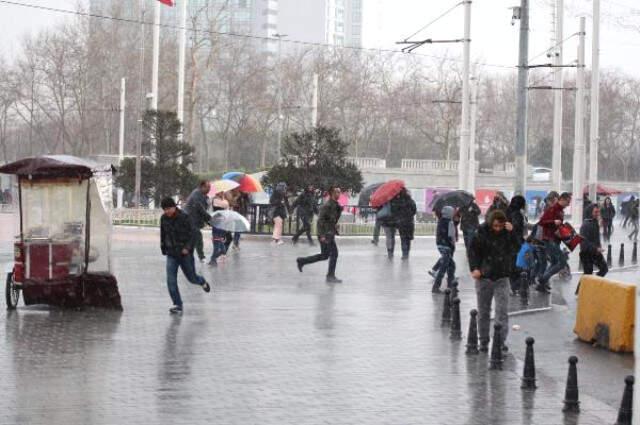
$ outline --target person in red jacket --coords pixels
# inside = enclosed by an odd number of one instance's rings
[[[556,233],[564,220],[564,209],[571,204],[571,195],[566,192],[561,194],[557,202],[544,212],[538,223],[544,231],[542,237],[546,253],[550,260],[550,263],[545,272],[539,280],[539,283],[536,289],[541,292],[550,293],[550,287],[548,283],[551,278],[567,266],[567,261],[566,257],[562,251],[560,245],[561,242]]]

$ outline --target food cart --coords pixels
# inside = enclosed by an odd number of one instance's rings
[[[46,304],[70,308],[89,306],[122,309],[116,278],[111,273],[110,247],[111,243],[112,167],[99,165],[84,159],[63,155],[50,155],[23,159],[0,167],[0,173],[15,175],[18,183],[19,233],[14,244],[14,262],[7,273],[5,293],[8,310],[17,308],[21,293],[25,305]]]

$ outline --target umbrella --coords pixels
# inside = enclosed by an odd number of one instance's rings
[[[386,203],[390,201],[401,192],[402,189],[405,188],[405,183],[401,180],[392,180],[387,182],[382,185],[375,191],[371,197],[370,201],[370,205],[376,208],[383,206]]]
[[[211,188],[208,194],[210,197],[220,192],[226,192],[234,189],[239,187],[240,185],[239,183],[232,180],[228,180],[222,179],[223,180],[218,180],[211,182]]]
[[[239,172],[228,172],[223,175],[222,179],[232,180],[238,183],[239,185],[238,189],[242,192],[247,193],[263,192],[264,190],[259,180],[251,175]]]
[[[237,212],[229,210],[221,210],[212,214],[212,217],[210,221],[211,226],[224,231],[233,232],[248,232],[250,229],[250,224],[248,220]]]
[[[361,191],[359,195],[358,206],[365,207],[369,206],[370,200],[372,195],[378,188],[385,183],[376,183],[367,186]]]
[[[440,212],[444,206],[450,206],[456,208],[462,208],[467,206],[474,200],[474,196],[470,193],[462,190],[458,190],[449,192],[436,196],[431,203],[433,212]]]

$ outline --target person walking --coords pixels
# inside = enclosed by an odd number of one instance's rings
[[[556,233],[564,220],[564,209],[571,204],[571,194],[564,192],[559,198],[555,204],[545,211],[539,222],[543,229],[543,238],[546,255],[550,259],[550,263],[542,277],[539,279],[539,283],[535,288],[541,292],[550,293],[549,279],[562,270],[567,266],[567,258],[560,246],[561,242]]]
[[[213,252],[207,265],[214,267],[218,267],[218,259],[224,262],[225,261],[228,248],[227,244],[230,239],[230,232],[217,228],[212,225],[212,234]],[[214,212],[221,211],[229,209],[229,203],[223,193],[219,192],[214,197],[212,201],[212,208]]]
[[[375,217],[374,228],[371,243],[376,246],[378,246],[379,240],[380,235],[383,224],[377,217],[377,214],[380,210],[380,208],[374,208],[373,211],[374,219]]]
[[[166,270],[168,291],[174,305],[169,310],[171,314],[183,314],[183,304],[178,287],[177,276],[179,267],[190,283],[201,286],[206,293],[211,292],[211,286],[201,275],[196,274],[193,252],[199,230],[193,226],[192,221],[187,214],[178,209],[175,202],[172,198],[166,198],[161,201],[163,212],[160,222],[160,241],[162,254],[166,256]]]
[[[603,255],[603,250],[601,245],[599,220],[600,218],[600,210],[596,204],[591,204],[586,212],[588,217],[584,220],[580,230],[580,234],[583,239],[580,245],[580,259],[583,265],[584,274],[589,275],[593,274],[594,264],[598,267],[598,276],[604,277],[608,272],[608,267],[605,259]]]
[[[270,198],[270,209],[269,214],[273,221],[273,230],[272,237],[274,245],[282,245],[283,243],[281,239],[283,231],[284,221],[287,217],[290,209],[287,196],[287,184],[282,182],[277,184],[275,189]]]
[[[518,243],[518,250],[514,254],[513,261],[514,265],[512,274],[510,277],[510,281],[511,293],[515,295],[520,287],[520,278],[521,270],[515,266],[518,251],[525,240],[527,231],[527,218],[525,213],[526,207],[526,201],[524,197],[519,195],[517,195],[512,198],[509,206],[506,211],[507,221],[513,226],[513,233]]]
[[[503,351],[507,351],[506,342],[509,330],[508,319],[509,291],[509,279],[512,273],[514,265],[513,259],[519,248],[519,243],[512,224],[508,222],[505,213],[499,209],[490,214],[485,222],[478,230],[469,250],[469,266],[471,275],[475,282],[478,310],[478,329],[481,352],[487,352],[490,339],[490,320],[492,303],[495,299],[495,321],[501,325]]]
[[[439,218],[436,231],[436,246],[441,256],[437,266],[437,271],[432,288],[432,293],[440,293],[441,284],[445,274],[447,274],[447,278],[448,286],[451,287],[455,277],[456,264],[453,257],[455,250],[455,246],[457,239],[457,233],[453,219],[456,210],[450,206],[446,206],[442,208],[440,220]]]
[[[292,209],[295,209],[297,216],[302,223],[302,225],[293,237],[292,241],[294,245],[297,243],[301,235],[305,232],[310,245],[314,245],[311,233],[311,229],[314,215],[318,213],[318,206],[315,187],[309,185],[295,200],[292,205]]]
[[[492,203],[488,209],[486,215],[487,219],[491,212],[496,210],[500,210],[506,213],[506,211],[509,205],[509,202],[503,192],[498,191],[494,197]]]
[[[300,257],[296,259],[298,270],[302,272],[304,266],[321,261],[329,260],[328,271],[326,278],[326,283],[342,283],[342,280],[338,279],[335,274],[338,256],[339,254],[335,238],[338,234],[337,226],[342,212],[342,208],[338,203],[341,193],[340,188],[334,187],[329,187],[329,198],[321,207],[318,214],[317,233],[321,249],[321,253],[313,256],[305,257]]]
[[[633,241],[637,241],[638,237],[639,229],[639,219],[640,217],[639,212],[639,208],[640,200],[636,198],[630,208],[629,215],[629,221],[633,229],[631,233],[628,236],[629,240]]]
[[[610,197],[606,197],[600,212],[601,218],[602,218],[603,234],[605,241],[609,242],[611,238],[613,231],[613,223],[616,213],[615,207],[613,206],[612,201]]]
[[[391,217],[394,224],[393,230],[397,228],[399,233],[401,242],[402,260],[408,260],[411,247],[411,242],[414,238],[415,228],[415,216],[417,212],[416,204],[407,189],[403,188],[401,192],[390,201]],[[393,257],[395,242],[395,231],[392,232],[391,238],[387,237],[387,241],[392,241],[391,246],[387,245],[389,258]]]
[[[481,211],[474,198],[468,205],[459,210],[461,218],[460,225],[463,235],[466,250],[468,250],[473,236],[477,230],[480,224],[479,218],[481,214]]]
[[[229,204],[229,209],[234,211],[243,216],[247,216],[248,204],[248,195],[242,192],[237,188],[230,191],[225,192],[225,198]],[[233,249],[237,251],[240,249],[241,232],[233,232],[235,233],[228,235],[231,236],[227,238],[227,250],[231,245],[233,242]]]
[[[210,190],[210,182],[206,180],[199,181],[198,187],[191,192],[185,204],[184,211],[187,214],[193,225],[198,231],[195,242],[195,250],[200,261],[204,261],[205,258],[202,234],[200,230],[206,226],[210,221],[211,217],[207,211],[208,207],[208,198],[207,196]]]

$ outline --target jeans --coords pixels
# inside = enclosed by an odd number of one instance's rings
[[[329,238],[325,238],[325,241],[320,240],[321,253],[316,255],[300,258],[300,262],[302,265],[306,265],[315,263],[321,261],[329,260],[329,263],[327,277],[334,277],[337,263],[338,255],[338,249],[334,237]]]
[[[612,235],[613,231],[613,224],[612,220],[603,220],[603,236],[606,241],[609,241]]]
[[[608,267],[605,259],[602,253],[599,252],[595,254],[590,252],[584,252],[580,251],[580,258],[583,265],[584,275],[593,275],[594,264],[598,267],[598,271],[597,276],[604,277],[608,272]]]
[[[545,272],[547,267],[547,254],[544,246],[535,246],[535,265],[534,276],[541,279]]]
[[[475,229],[463,229],[463,237],[466,250],[468,251],[471,244],[472,239],[475,234]]]
[[[395,241],[396,229],[397,228],[393,227],[384,226],[383,229],[385,234],[385,238],[387,251],[389,254],[393,254],[395,249]]]
[[[375,222],[373,234],[373,241],[378,244],[381,228],[382,227],[381,220],[376,220]]]
[[[280,240],[282,236],[283,228],[284,221],[282,217],[278,216],[277,216],[273,218],[273,232],[272,237],[274,241],[278,241]]]
[[[199,259],[203,259],[205,258],[204,249],[204,245],[202,233],[200,229],[198,229],[196,233],[195,246],[196,247],[194,247]]]
[[[241,239],[241,235],[243,235],[239,232],[235,232],[233,235],[233,242],[234,246],[238,247]]]
[[[509,332],[508,317],[509,295],[509,278],[505,277],[497,280],[491,280],[482,278],[475,281],[478,310],[478,325],[479,339],[482,344],[488,344],[490,337],[490,320],[492,304],[493,299],[495,299],[495,315],[496,323],[500,323],[503,343],[505,343]]]
[[[455,277],[456,264],[453,258],[453,251],[450,247],[439,245],[437,247],[441,255],[440,264],[433,286],[433,289],[439,289],[443,279],[446,272],[447,278],[448,286],[450,286],[453,281]]]
[[[562,251],[560,247],[560,243],[553,241],[545,241],[545,250],[547,255],[550,259],[551,263],[546,270],[544,274],[540,280],[540,283],[545,284],[556,274],[563,270],[567,266],[567,262],[566,255]]]
[[[224,241],[220,240],[214,240],[213,243],[213,253],[210,259],[210,263],[215,264],[217,264],[217,258],[218,258],[226,253],[226,250]]]
[[[302,222],[302,227],[299,228],[297,233],[293,236],[292,241],[297,242],[300,237],[303,233],[306,233],[307,238],[310,244],[314,242],[313,241],[311,234],[311,222],[310,217],[305,216],[301,216],[300,218]]]
[[[178,287],[177,274],[179,267],[189,282],[193,284],[202,286],[205,282],[204,278],[196,273],[194,256],[191,253],[180,257],[167,256],[166,265],[167,285],[170,296],[175,306],[182,308],[182,302]]]

